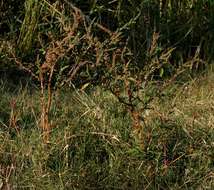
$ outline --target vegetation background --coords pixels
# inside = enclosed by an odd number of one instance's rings
[[[139,189],[214,189],[214,85],[213,63],[214,55],[214,1],[210,0],[101,0],[39,0],[1,0],[0,5],[0,162],[0,189]]]

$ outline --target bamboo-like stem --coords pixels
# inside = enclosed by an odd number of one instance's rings
[[[40,8],[41,6],[38,0],[26,0],[25,3],[25,17],[21,27],[18,43],[19,48],[22,52],[27,53],[30,51],[33,44],[33,38],[37,27],[39,16]]]

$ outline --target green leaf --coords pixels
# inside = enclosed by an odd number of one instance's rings
[[[161,67],[159,76],[162,77],[163,77],[164,71],[163,67],[162,69]]]

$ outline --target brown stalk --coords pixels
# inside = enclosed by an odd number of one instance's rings
[[[51,84],[55,66],[60,56],[60,53],[59,48],[53,46],[53,47],[48,50],[45,59],[46,57],[46,61],[41,65],[40,70],[39,76],[40,78],[41,98],[41,117],[40,126],[43,132],[43,136],[44,142],[49,143],[51,124],[50,126],[49,116],[52,100],[52,93]],[[48,82],[47,86],[48,90],[48,96],[46,100],[45,89],[45,81],[44,79],[45,75],[48,75]]]
[[[42,129],[43,133],[43,136],[44,142],[48,143],[50,136],[50,132],[51,126],[49,120],[49,114],[51,106],[52,100],[52,93],[51,84],[52,78],[54,67],[54,65],[53,65],[50,72],[48,83],[48,97],[46,102],[45,93],[45,86],[44,75],[40,69],[40,75],[41,99],[41,110],[42,110],[41,114],[41,118],[40,125]]]
[[[16,102],[17,101],[13,100],[11,102],[11,110],[10,114],[9,127],[10,127],[16,130],[17,134],[19,134],[19,128],[17,124],[18,116],[18,114],[16,110]]]
[[[47,110],[45,102],[45,94],[44,90],[45,86],[44,81],[44,77],[42,72],[40,68],[40,82],[41,94],[41,100],[40,98],[41,105],[41,115],[40,126],[42,130],[44,133],[44,134],[43,138],[45,142],[48,142],[49,138],[49,123],[48,118],[49,120]]]

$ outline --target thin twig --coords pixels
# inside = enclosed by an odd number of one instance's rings
[[[39,77],[38,76],[34,74],[32,70],[24,66],[22,62],[18,60],[18,57],[17,59],[14,53],[12,53],[13,58],[10,58],[15,61],[15,62],[22,70],[26,71],[33,77],[39,81]],[[27,64],[31,64],[33,63],[29,63]]]

